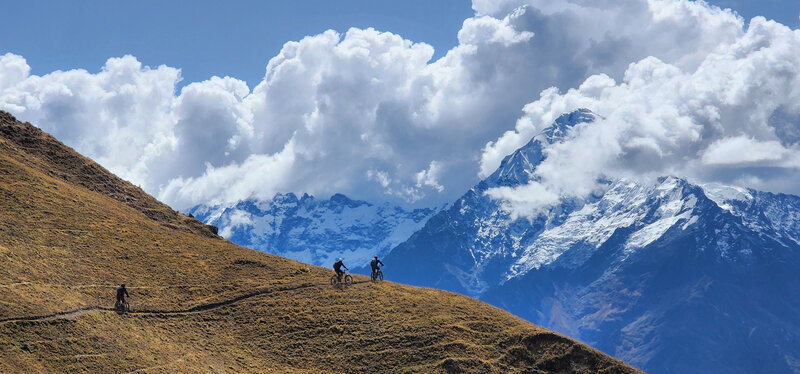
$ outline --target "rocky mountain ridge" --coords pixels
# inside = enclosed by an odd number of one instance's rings
[[[190,214],[206,223],[220,227],[220,235],[240,245],[316,265],[328,267],[339,257],[344,257],[347,265],[353,267],[366,265],[374,255],[383,256],[421,227],[438,210],[434,209],[422,209],[408,210],[388,204],[377,205],[349,198],[338,193],[327,199],[319,199],[306,194],[299,198],[293,193],[277,194],[271,201],[248,200],[239,202],[231,206],[212,206],[200,205],[188,210]]]

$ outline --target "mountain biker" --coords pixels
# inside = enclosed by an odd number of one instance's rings
[[[123,304],[125,303],[125,299],[126,297],[130,297],[125,284],[121,284],[121,286],[117,289],[116,298],[118,303]]]
[[[377,255],[375,255],[373,259],[370,263],[372,271],[372,276],[374,277],[379,269],[379,263],[381,267],[385,265],[379,260]]]
[[[333,266],[334,269],[339,280],[341,282],[341,278],[344,273],[345,272],[340,269],[344,266],[344,269],[349,271],[349,270],[343,263],[343,258],[338,258],[338,260]]]

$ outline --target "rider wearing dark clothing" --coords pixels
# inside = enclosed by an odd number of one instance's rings
[[[125,297],[129,297],[128,291],[127,290],[124,283],[117,290],[116,297],[118,302],[123,302],[124,304],[125,298]]]
[[[341,280],[341,278],[344,273],[345,272],[340,269],[344,266],[344,269],[349,271],[349,270],[343,263],[343,259],[339,258],[337,262],[333,265],[333,267],[339,280]]]
[[[373,276],[379,269],[379,263],[381,267],[385,265],[379,260],[377,255],[376,255],[370,263]]]

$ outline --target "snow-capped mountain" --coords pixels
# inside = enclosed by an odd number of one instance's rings
[[[578,205],[567,202],[552,210],[550,215],[540,217],[532,221],[525,219],[514,220],[508,213],[501,209],[501,203],[484,194],[490,188],[504,186],[510,187],[529,183],[534,168],[545,158],[543,151],[551,143],[561,138],[575,125],[594,122],[595,115],[586,109],[579,111],[559,117],[554,124],[503,160],[495,172],[466,193],[454,203],[430,219],[422,229],[392,251],[386,260],[412,270],[398,274],[400,282],[443,288],[473,296],[479,296],[491,286],[499,284],[508,278],[509,272],[524,250],[532,246],[544,228],[558,226]],[[421,264],[417,263],[420,258],[425,259]]]
[[[406,210],[389,204],[375,205],[367,202],[354,200],[340,194],[333,195],[330,199],[317,199],[306,194],[299,198],[292,193],[278,194],[270,201],[245,200],[231,206],[214,206],[198,205],[188,212],[205,223],[218,226],[220,235],[240,245],[321,266],[330,266],[337,257],[343,257],[347,265],[351,267],[365,265],[375,255],[383,256],[392,248],[405,240],[422,226],[437,211],[433,209]]]
[[[682,178],[668,176],[651,183],[622,180],[605,181],[605,188],[588,199],[568,199],[534,219],[514,219],[484,192],[494,186],[519,186],[533,178],[533,171],[546,155],[542,150],[578,125],[590,125],[595,116],[584,110],[560,117],[554,125],[506,158],[495,173],[471,189],[448,208],[433,216],[420,231],[392,250],[384,262],[392,266],[391,279],[412,284],[444,288],[478,297],[538,324],[573,336],[652,373],[759,372],[800,373],[800,268],[800,197],[715,185],[695,185]]]

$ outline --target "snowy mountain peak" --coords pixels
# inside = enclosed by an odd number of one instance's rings
[[[741,221],[723,210],[707,197],[702,188],[676,176],[663,176],[652,184],[623,179],[604,181],[606,188],[586,199],[565,199],[544,214],[532,220],[513,218],[501,208],[501,202],[492,199],[483,192],[495,186],[513,186],[529,183],[536,167],[545,156],[543,151],[549,142],[556,142],[568,134],[569,129],[578,124],[592,122],[597,117],[588,110],[580,110],[561,117],[545,131],[505,158],[500,167],[489,177],[475,186],[449,207],[430,220],[421,231],[392,251],[392,262],[437,253],[447,259],[443,270],[421,269],[439,279],[433,284],[442,284],[453,290],[479,296],[489,288],[523,276],[533,270],[558,268],[575,269],[581,267],[603,247],[614,241],[614,251],[605,255],[618,265],[664,239],[670,233],[691,232],[702,218],[720,224],[720,240],[704,242],[697,250],[715,254],[721,259],[740,259],[755,248],[736,246],[733,242],[743,229]],[[774,212],[771,219],[763,219],[750,225],[766,227],[777,221],[785,227],[791,221],[800,228],[800,218],[790,212]],[[784,240],[798,240],[790,231],[781,235]]]
[[[274,204],[295,204],[300,201],[294,193],[284,193],[286,194],[277,193],[273,198],[271,202]],[[262,203],[254,199],[249,199],[244,201],[256,204],[257,203]]]
[[[350,208],[355,208],[362,205],[369,205],[369,206],[373,205],[364,201],[355,200],[351,199],[343,194],[339,193],[335,193],[337,194],[332,195],[328,203],[333,206],[337,205],[346,206]]]
[[[741,187],[726,185],[715,183],[701,184],[701,186],[707,196],[722,208],[730,211],[734,210],[730,203],[731,202],[747,202],[752,200],[753,198],[751,191],[745,188]]]
[[[800,197],[796,196],[758,191],[741,187],[729,186],[711,183],[702,185],[703,192],[722,209],[741,219],[743,224],[751,230],[784,243],[800,244]]]
[[[542,132],[547,142],[554,143],[566,137],[569,130],[577,124],[594,122],[597,116],[591,111],[587,109],[579,109],[577,110],[560,116],[555,120],[554,124],[548,127]]]
[[[577,124],[593,122],[597,117],[587,109],[580,109],[558,117],[554,123],[535,136],[526,144],[503,159],[498,169],[490,176],[485,181],[488,187],[507,186],[514,186],[528,183],[535,169],[544,159],[544,150],[547,145],[557,142],[567,136],[569,130]]]

